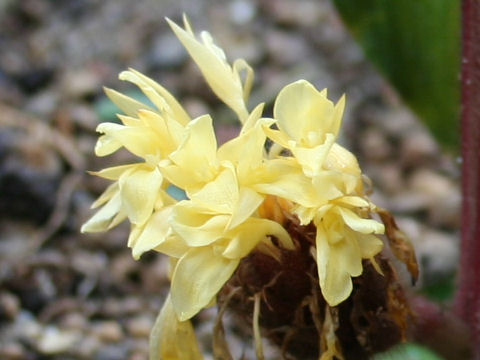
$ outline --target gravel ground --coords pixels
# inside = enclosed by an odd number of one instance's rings
[[[216,120],[220,141],[231,137],[237,129],[230,119],[231,115],[207,89],[197,70],[166,25],[165,15],[177,21],[185,11],[195,28],[209,30],[231,59],[243,56],[257,72],[251,103],[267,98],[267,113],[271,111],[275,94],[288,83],[304,77],[320,88],[328,87],[331,99],[337,100],[344,92],[348,95],[342,142],[357,154],[364,171],[374,182],[374,202],[397,213],[398,222],[415,244],[422,271],[420,286],[426,287],[453,276],[457,262],[460,195],[458,184],[458,165],[453,157],[443,153],[429,133],[365,59],[327,0],[194,1],[152,0],[67,0],[61,1],[35,0],[3,0],[0,6],[0,359],[59,359],[134,360],[147,358],[149,330],[168,290],[165,257],[149,253],[137,262],[133,260],[125,244],[129,226],[124,224],[106,234],[80,236],[79,227],[91,214],[89,206],[107,184],[101,180],[87,175],[86,171],[124,162],[129,156],[123,153],[102,160],[93,156],[96,124],[112,117],[102,91],[102,85],[129,91],[135,90],[117,80],[117,74],[128,67],[133,67],[156,79],[181,98],[192,116],[209,111]],[[254,359],[251,340],[241,335],[227,317],[227,332],[236,358]],[[211,324],[215,312],[214,308],[200,314],[195,323],[205,353],[209,359]]]

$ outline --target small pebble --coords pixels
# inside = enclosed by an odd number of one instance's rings
[[[118,322],[114,321],[104,321],[94,324],[92,331],[95,336],[102,341],[107,342],[117,342],[123,339],[124,334],[122,329]]]
[[[14,342],[10,342],[3,345],[0,345],[0,358],[6,360],[24,360],[25,358],[25,353],[23,347],[18,343]]]
[[[40,337],[37,343],[37,347],[40,352],[44,354],[51,355],[63,353],[72,348],[75,343],[80,341],[81,336],[78,331],[65,330],[61,330],[54,326],[47,326],[42,332]]]
[[[130,335],[134,337],[143,338],[148,338],[153,325],[153,321],[154,321],[153,317],[139,316],[128,320],[126,327]]]
[[[14,320],[20,310],[20,303],[18,297],[13,294],[6,292],[2,292],[0,295],[0,319],[4,317],[9,320]]]

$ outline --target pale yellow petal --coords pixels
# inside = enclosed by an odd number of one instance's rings
[[[138,165],[136,164],[127,164],[129,165],[124,165],[107,168],[101,170],[96,172],[93,171],[88,173],[92,175],[98,176],[106,179],[113,180],[118,180],[121,175],[126,171],[130,170]]]
[[[263,194],[275,195],[281,198],[287,199],[307,207],[318,206],[320,201],[318,193],[312,185],[311,179],[305,176],[301,169],[293,162],[282,159],[276,159],[267,162],[261,177],[257,178],[257,183],[251,186],[253,189]]]
[[[317,262],[321,291],[325,299],[330,306],[335,306],[342,302],[350,295],[353,288],[351,277],[360,275],[362,271],[361,258],[358,248],[351,241],[342,241],[338,242],[334,245],[329,244],[328,239],[329,235],[327,230],[317,228],[316,244],[317,246]]]
[[[287,231],[278,223],[267,219],[250,218],[234,229],[227,233],[227,236],[232,237],[222,254],[224,256],[231,259],[239,259],[247,256],[261,241],[267,241],[268,237],[271,236],[276,237],[280,244],[285,248],[290,250],[294,249],[294,245]]]
[[[161,310],[150,333],[149,348],[149,360],[203,360],[195,335],[193,327],[190,321],[179,321],[173,308],[170,293],[165,301]]]
[[[162,149],[164,156],[165,156],[176,150],[182,141],[185,135],[185,127],[167,115],[163,116],[153,112],[145,110],[139,110],[139,118],[151,127],[153,131],[155,131],[162,140],[159,145]]]
[[[96,156],[101,157],[109,155],[115,152],[122,147],[121,143],[110,136],[105,135],[101,135],[98,139],[96,143],[94,153],[95,151]]]
[[[146,223],[141,232],[133,241],[129,241],[128,245],[132,250],[133,257],[137,259],[145,252],[156,248],[158,252],[161,248],[161,244],[165,242],[166,238],[170,235],[170,226],[168,222],[169,217],[173,207],[165,207],[165,208],[155,211]],[[187,248],[185,243],[179,239],[178,248],[183,247],[183,252],[179,249],[182,254],[186,251]],[[174,254],[167,253],[166,251],[160,251],[170,256],[174,255],[178,255],[178,251]]]
[[[241,134],[245,132],[254,127],[257,122],[261,117],[263,112],[265,103],[259,103],[250,114],[247,119],[243,125],[241,130]]]
[[[231,216],[226,215],[214,215],[203,212],[202,211],[206,209],[199,208],[193,203],[190,201],[182,201],[174,206],[171,216],[171,220],[170,223],[174,232],[180,236],[188,245],[196,247],[210,244],[223,236],[226,227]]]
[[[199,191],[189,194],[191,200],[204,207],[216,212],[226,214],[232,214],[239,198],[239,192],[237,180],[235,172],[231,166],[223,169],[215,179],[208,183]]]
[[[126,126],[114,123],[102,123],[97,126],[97,132],[105,133],[105,136],[100,137],[97,143],[95,150],[98,156],[103,156],[113,152],[119,148],[118,143],[134,154],[140,157],[144,157],[148,154],[156,155],[159,151],[158,145],[162,140],[150,129],[146,127]]]
[[[171,288],[172,303],[177,316],[180,321],[188,320],[211,302],[218,292],[232,275],[238,265],[239,260],[232,260],[216,254],[211,247],[191,248],[178,262],[174,271]]]
[[[282,131],[273,129],[269,127],[265,127],[264,131],[268,137],[270,139],[275,143],[279,145],[284,148],[289,149],[291,146],[290,138],[287,133],[286,133]]]
[[[191,121],[187,126],[187,134],[184,140],[177,150],[172,153],[168,158],[172,161],[172,165],[162,166],[162,171],[167,179],[173,184],[185,190],[190,197],[190,191],[197,191],[218,174],[219,165],[216,156],[216,140],[210,116],[206,115]]]
[[[126,116],[128,115],[117,114],[117,116],[121,121],[123,125],[128,126],[142,126],[142,121],[136,117]],[[144,109],[139,109],[136,116],[138,116],[138,112],[143,111],[149,111]]]
[[[315,175],[312,180],[312,184],[315,189],[317,196],[321,199],[320,203],[322,203],[329,200],[333,200],[343,196],[344,194],[345,177],[344,174],[334,171],[324,170]]]
[[[355,235],[361,252],[362,258],[370,259],[382,251],[383,247],[383,242],[376,236],[372,234],[364,234],[356,233]]]
[[[186,31],[170,20],[166,19],[175,34],[184,46],[200,69],[205,79],[215,94],[226,104],[236,112],[242,122],[246,120],[248,116],[244,100],[244,93],[241,81],[239,76],[226,61],[223,51],[215,45],[214,45],[210,35],[206,32],[201,33],[203,42],[198,41],[192,32],[190,27],[188,26]]]
[[[112,89],[104,88],[104,90],[108,98],[117,106],[127,115],[133,117],[137,117],[137,112],[141,109],[153,110],[151,107],[136,100]]]
[[[110,184],[107,188],[91,206],[92,209],[98,208],[100,206],[104,204],[108,201],[119,191],[118,182],[113,182],[115,183]]]
[[[361,171],[357,160],[355,156],[349,151],[337,143],[334,143],[325,161],[325,167],[329,169],[333,169],[348,173],[357,177],[361,177]]]
[[[326,98],[326,94],[318,91],[313,85],[304,80],[300,80],[284,87],[277,96],[274,107],[274,118],[278,120],[278,127],[287,134],[301,146],[306,146],[310,147],[322,144],[327,133],[331,133],[336,137],[335,128],[331,123],[331,119],[334,108],[333,103]]]
[[[243,59],[236,59],[233,64],[233,70],[237,75],[239,79],[241,71],[246,71],[245,81],[242,85],[243,91],[243,98],[245,103],[247,103],[254,80],[254,72],[250,65]]]
[[[122,202],[122,206],[125,210],[131,222],[135,224],[144,224],[152,213],[163,179],[161,174],[157,168],[151,169],[146,166],[138,166],[137,168],[122,175],[119,180],[120,191]]]
[[[130,68],[128,71],[136,75],[137,79],[145,84],[146,84],[156,91],[160,96],[162,96],[168,106],[167,112],[172,115],[173,119],[182,125],[186,125],[190,121],[190,117],[183,107],[180,104],[171,93],[159,84],[146,76],[135,70]],[[131,79],[133,80],[133,76]]]
[[[345,107],[345,101],[346,103],[345,95],[342,95],[338,102],[337,103],[334,108],[333,115],[332,115],[330,128],[332,132],[335,136],[338,135],[339,130],[341,125],[343,115]]]
[[[331,134],[325,134],[325,142],[319,145],[311,148],[296,146],[290,149],[300,165],[301,164],[304,171],[307,176],[313,177],[319,174],[322,170],[323,165],[328,154],[335,140],[334,136]]]
[[[81,233],[90,232],[102,232],[108,230],[110,226],[116,215],[120,212],[121,208],[121,201],[120,194],[117,190],[111,197],[106,204],[81,227]]]
[[[368,201],[361,197],[357,196],[344,196],[335,200],[336,204],[350,207],[355,208],[367,208],[371,205]]]
[[[266,136],[263,127],[274,122],[270,119],[259,119],[254,127],[242,133],[237,137],[222,145],[218,150],[218,158],[221,160],[226,160],[234,164],[236,169],[240,184],[248,184],[256,181],[252,174],[254,170],[261,166],[264,160]]]
[[[240,191],[238,198],[238,202],[236,203],[231,216],[227,229],[231,229],[244,222],[247,218],[251,216],[253,212],[257,210],[257,209],[263,201],[264,197],[252,189],[247,187],[242,187]]]
[[[155,251],[165,254],[173,258],[181,258],[190,248],[182,238],[172,232],[166,236],[163,240],[161,244],[154,248]]]
[[[357,231],[363,234],[368,234],[372,233],[379,234],[383,234],[385,230],[384,225],[375,220],[371,219],[364,219],[360,217],[351,210],[346,208],[338,207],[338,210],[346,224],[353,230]]]

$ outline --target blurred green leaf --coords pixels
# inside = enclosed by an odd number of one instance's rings
[[[456,278],[454,274],[450,274],[450,275],[439,278],[434,281],[431,281],[428,285],[424,285],[422,289],[421,288],[421,293],[428,297],[430,299],[437,301],[446,301],[452,299],[455,292],[456,282]]]
[[[451,149],[459,145],[459,126],[460,92],[459,78],[460,60],[460,0],[334,0],[338,10],[349,28],[364,49],[365,53],[397,89],[406,102],[426,123],[440,143]]]
[[[395,347],[387,352],[374,356],[372,360],[442,360],[442,358],[437,355],[427,348],[416,344],[404,344]]]

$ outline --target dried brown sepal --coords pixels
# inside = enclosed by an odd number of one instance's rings
[[[405,264],[411,276],[413,286],[418,279],[419,273],[419,269],[415,253],[413,246],[405,233],[401,231],[398,227],[392,214],[386,210],[378,207],[376,210],[385,226],[386,235],[389,241],[389,244],[392,251],[396,258]]]
[[[215,359],[222,360],[232,360],[233,358],[225,338],[225,333],[222,320],[224,314],[231,299],[235,294],[241,290],[240,288],[235,288],[237,289],[232,289],[231,293],[224,299],[221,304],[218,304],[218,311],[213,330],[213,337],[212,341],[213,353]]]
[[[344,360],[343,354],[339,348],[338,340],[336,336],[336,332],[339,327],[338,312],[338,308],[334,307],[335,308],[329,307],[327,304],[325,311],[325,315],[322,332],[321,341],[321,346],[322,354],[319,360],[326,360],[335,359]]]
[[[259,321],[260,315],[260,308],[261,294],[257,293],[254,297],[254,301],[253,324],[253,330],[255,346],[255,352],[258,360],[264,360],[262,340],[261,337]]]
[[[231,297],[228,307],[251,331],[253,325],[254,299],[257,293],[261,315],[258,319],[263,335],[281,348],[283,359],[319,360],[323,348],[328,353],[327,339],[333,344],[332,327],[336,338],[335,349],[342,352],[344,359],[369,359],[374,354],[387,349],[405,339],[411,312],[396,274],[388,259],[380,255],[375,259],[383,274],[379,274],[368,259],[363,261],[364,270],[362,275],[353,279],[353,291],[348,299],[335,308],[329,308],[320,291],[316,263],[311,254],[311,247],[315,246],[315,229],[313,225],[301,226],[295,218],[287,217],[284,225],[296,244],[296,250],[288,251],[279,247],[280,261],[258,251],[253,252],[241,262],[236,272],[219,294],[219,302],[230,294],[233,289],[240,287],[241,291]],[[332,359],[339,359],[341,355],[333,355]]]

